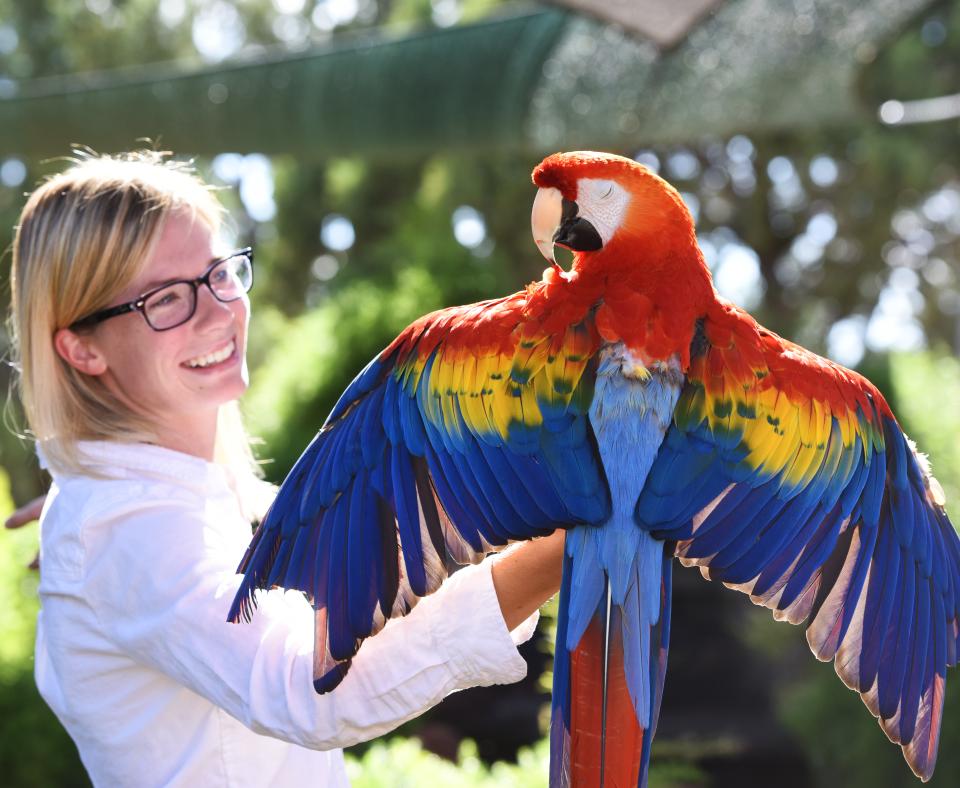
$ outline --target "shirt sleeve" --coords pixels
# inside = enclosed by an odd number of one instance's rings
[[[222,532],[208,526],[201,514],[163,505],[110,522],[108,546],[90,568],[85,588],[107,636],[132,658],[164,674],[216,704],[256,732],[320,750],[341,747],[380,736],[431,707],[452,691],[472,686],[516,682],[526,675],[526,665],[515,646],[532,636],[536,614],[511,633],[506,629],[493,585],[489,561],[459,570],[434,594],[420,601],[406,617],[388,622],[380,633],[364,642],[339,688],[321,697],[313,691],[313,610],[299,592],[260,592],[259,605],[249,623],[229,624],[225,618],[241,578],[234,573],[236,552]]]

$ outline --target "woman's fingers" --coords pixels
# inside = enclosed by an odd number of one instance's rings
[[[34,499],[14,511],[6,520],[4,524],[5,528],[10,529],[15,529],[39,519],[46,498],[46,494]],[[28,565],[28,569],[39,570],[39,551]]]
[[[36,498],[15,510],[6,520],[4,524],[6,528],[11,529],[17,528],[39,519],[46,498],[46,494]]]

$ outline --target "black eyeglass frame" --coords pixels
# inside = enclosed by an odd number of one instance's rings
[[[194,280],[187,279],[171,281],[152,289],[129,302],[100,310],[76,321],[69,326],[71,330],[91,327],[113,317],[133,312],[140,312],[148,326],[155,331],[166,331],[180,326],[189,321],[195,314],[198,302],[197,291],[201,285],[205,285],[214,297],[223,304],[237,300],[252,289],[254,278],[254,255],[252,247],[245,247],[213,261],[202,275]],[[151,324],[144,309],[147,300],[158,292],[178,284],[189,284],[193,290],[193,306],[189,314],[181,321],[171,326],[157,328]],[[247,256],[250,266],[250,286],[245,289],[244,293],[234,298],[225,299],[220,297],[210,284],[210,276],[216,267],[237,256]]]

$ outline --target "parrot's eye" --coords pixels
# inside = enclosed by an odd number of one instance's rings
[[[578,184],[578,197],[577,202],[581,204],[596,204],[606,202],[617,193],[618,189],[617,185],[614,180],[602,179],[581,179]]]
[[[578,217],[589,223],[599,236],[602,245],[608,243],[622,223],[626,210],[631,198],[629,192],[614,180],[604,179],[582,178],[577,183],[577,197]]]

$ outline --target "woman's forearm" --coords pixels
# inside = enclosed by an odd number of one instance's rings
[[[493,559],[492,577],[503,617],[508,629],[512,631],[560,589],[565,531],[558,528],[552,535],[535,539],[515,545]]]

